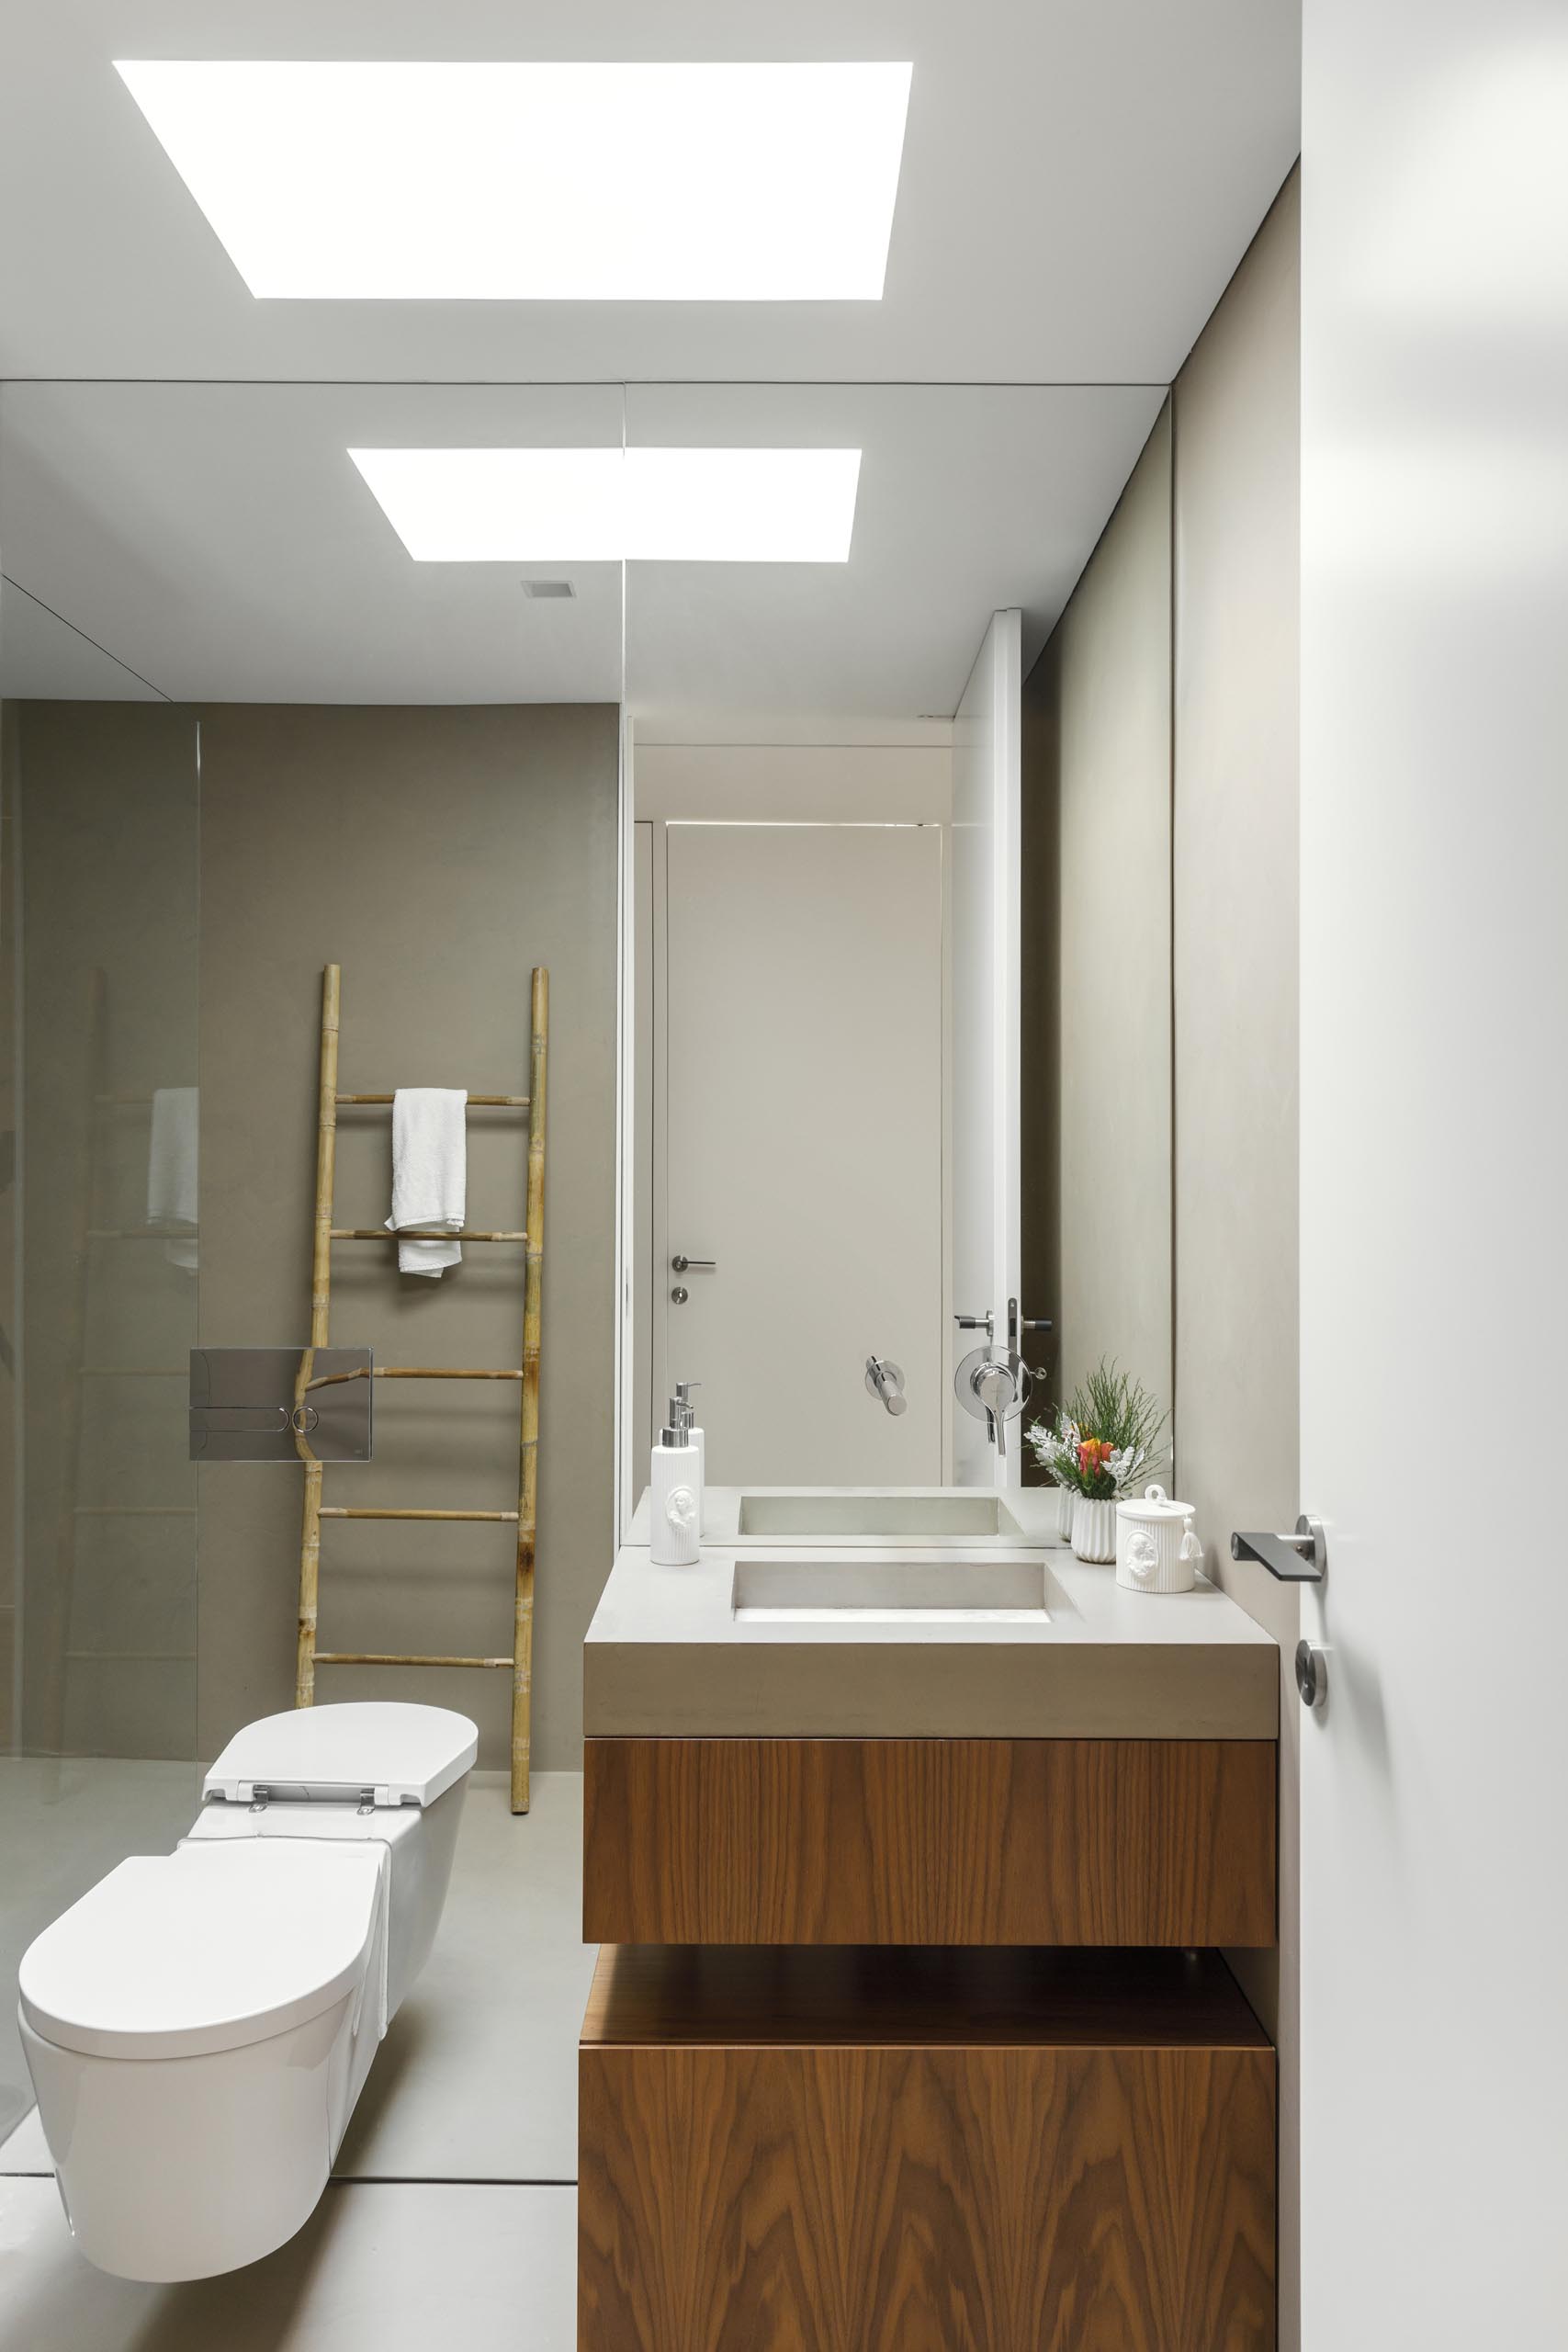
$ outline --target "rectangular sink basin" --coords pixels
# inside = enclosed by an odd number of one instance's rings
[[[1019,1535],[1018,1524],[997,1493],[981,1491],[931,1495],[910,1493],[742,1495],[737,1529],[739,1536],[806,1542],[817,1537],[852,1537],[868,1541],[902,1538],[933,1541]]]
[[[1038,1559],[989,1557],[982,1559],[908,1558],[894,1561],[845,1561],[829,1556],[812,1560],[739,1557],[734,1571],[733,1609],[737,1620],[769,1623],[968,1623],[977,1621],[1040,1624],[1047,1622],[1044,1566]]]

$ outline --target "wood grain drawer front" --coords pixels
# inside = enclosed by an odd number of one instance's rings
[[[1265,1741],[590,1739],[586,1744],[584,1939],[611,1943],[1269,1945],[1276,1939],[1275,1743]]]
[[[579,2352],[1269,2352],[1275,2342],[1274,2057],[1268,2049],[585,2048],[581,2061]]]

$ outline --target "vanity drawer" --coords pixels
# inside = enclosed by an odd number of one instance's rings
[[[1275,2054],[1215,1953],[741,1951],[603,1951],[585,2019],[580,2063],[579,2341],[583,2352],[1269,2352],[1275,2341]]]
[[[1264,1946],[1276,1939],[1276,1747],[1272,1741],[589,1738],[585,1747],[584,1939],[606,1943]]]

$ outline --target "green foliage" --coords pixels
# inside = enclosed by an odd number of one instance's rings
[[[1111,1360],[1102,1360],[1057,1413],[1054,1430],[1039,1424],[1027,1433],[1034,1452],[1057,1482],[1092,1499],[1111,1499],[1133,1491],[1152,1476],[1165,1458],[1165,1434],[1168,1419],[1145,1388]]]

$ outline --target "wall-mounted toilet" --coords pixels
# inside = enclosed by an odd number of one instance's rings
[[[478,1749],[475,1724],[449,1710],[392,1702],[323,1706],[267,1717],[240,1731],[206,1776],[202,1812],[174,1854],[125,1860],[34,1940],[19,1969],[21,2035],[67,2216],[81,2251],[107,2272],[164,2282],[209,2276],[254,2261],[293,2235],[317,2204],[380,2037],[430,1952],[446,1892],[464,1789]]]

